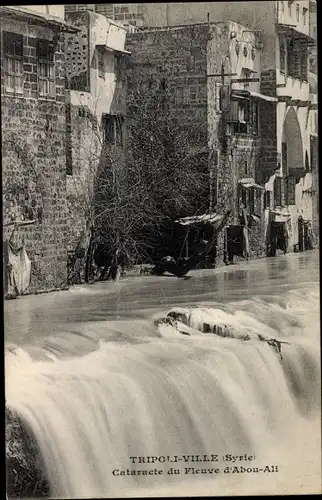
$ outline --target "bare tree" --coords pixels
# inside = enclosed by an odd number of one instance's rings
[[[156,250],[162,246],[166,234],[178,217],[198,214],[207,210],[209,201],[209,175],[207,167],[208,154],[206,144],[206,136],[199,124],[185,120],[181,121],[169,110],[167,90],[159,83],[147,87],[142,91],[129,92],[127,98],[126,142],[121,148],[104,140],[104,135],[101,125],[92,120],[87,120],[94,147],[83,148],[82,154],[87,164],[86,174],[74,178],[76,197],[74,201],[82,210],[87,221],[86,226],[90,231],[91,235],[87,251],[87,261],[85,277],[88,282],[95,244],[98,234],[108,250],[109,261],[116,266],[121,263],[132,264],[146,262]]]

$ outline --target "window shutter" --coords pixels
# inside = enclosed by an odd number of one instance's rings
[[[222,111],[226,112],[230,110],[231,103],[230,96],[230,89],[229,85],[225,85],[221,86],[221,107]]]
[[[230,104],[230,107],[228,121],[231,122],[239,122],[239,104],[237,100],[232,100]]]
[[[274,183],[274,204],[275,208],[276,206],[280,207],[282,204],[281,182],[282,181],[281,177],[276,177]]]

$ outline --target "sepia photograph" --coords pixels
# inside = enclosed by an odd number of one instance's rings
[[[83,499],[100,498],[217,497],[321,494],[321,371],[319,231],[317,0],[274,1],[232,1],[25,5],[1,6],[1,118],[2,198],[6,499]]]

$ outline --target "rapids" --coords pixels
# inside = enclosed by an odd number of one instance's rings
[[[319,493],[321,488],[320,435],[320,408],[319,289],[316,280],[307,283],[305,272],[299,274],[297,284],[255,296],[247,296],[220,302],[196,295],[195,300],[172,300],[138,317],[87,321],[71,340],[66,332],[48,335],[37,343],[19,343],[10,338],[6,345],[6,403],[31,430],[38,445],[53,497],[74,498],[90,497],[226,495],[236,494]],[[160,474],[132,475],[126,471],[163,470]],[[212,462],[196,462],[196,455],[219,456]],[[218,473],[185,473],[188,468],[196,470],[217,468]],[[268,343],[269,338],[280,341],[281,352]],[[195,276],[185,284],[193,294]],[[227,455],[239,456],[235,464],[228,459]],[[179,470],[179,474],[168,474],[170,468]],[[252,284],[252,276],[247,275],[247,283]],[[79,343],[79,347],[71,346],[71,341]]]

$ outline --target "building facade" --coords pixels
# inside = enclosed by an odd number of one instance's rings
[[[209,199],[208,210],[223,213],[230,209],[231,215],[229,222],[231,232],[243,231],[243,227],[247,225],[247,256],[253,257],[262,255],[265,250],[261,236],[264,230],[263,187],[256,181],[260,176],[259,168],[260,146],[260,108],[262,101],[276,102],[276,98],[260,94],[261,47],[257,34],[234,22],[225,23],[207,23],[156,29],[147,29],[141,32],[128,35],[127,48],[131,53],[130,66],[128,70],[128,90],[139,87],[141,81],[164,81],[167,87],[168,109],[173,112],[185,127],[191,129],[197,125],[202,134],[198,136],[198,146],[201,147],[200,136],[207,153],[200,160],[200,166],[209,174]],[[224,232],[217,240],[216,261],[222,261],[227,250],[227,239]],[[190,147],[197,147],[197,142],[192,137]]]
[[[4,241],[10,241],[12,252],[25,248],[31,264],[31,275],[30,290],[58,288],[66,284],[66,265],[67,259],[66,236],[66,163],[64,133],[65,127],[65,70],[64,33],[73,29],[64,22],[64,6],[33,6],[27,7],[18,6],[14,7],[1,7],[1,90],[3,209]],[[23,269],[18,264],[12,273],[18,289],[19,281],[23,281]]]
[[[204,2],[202,10],[197,3],[180,3],[144,4],[143,13],[143,27],[186,25],[204,22],[208,12],[210,22],[233,20],[258,33],[263,47],[261,54],[261,93],[277,100],[263,102],[261,106],[262,119],[260,124],[261,146],[261,181],[265,186],[267,192],[265,196],[266,240],[267,254],[275,254],[276,237],[272,235],[270,229],[272,225],[287,234],[287,251],[303,249],[312,245],[305,236],[313,230],[313,240],[317,241],[318,231],[318,173],[316,168],[318,155],[316,134],[317,130],[316,61],[316,2],[303,0],[298,1],[240,2]],[[315,85],[309,85],[309,62],[315,76]]]
[[[144,5],[136,3],[130,4],[118,4],[107,3],[103,4],[70,4],[66,5],[66,12],[71,12],[89,10],[103,15],[108,18],[119,22],[125,25],[139,26],[143,26],[144,15],[143,14]]]
[[[67,202],[69,235],[68,249],[71,253],[80,247],[87,248],[91,227],[95,226],[95,191],[96,181],[100,176],[100,182],[104,183],[103,167],[113,168],[124,164],[125,138],[125,94],[126,88],[123,69],[128,53],[124,50],[126,34],[125,27],[109,20],[105,16],[89,11],[78,11],[66,13],[66,20],[80,31],[76,34],[68,34],[65,39],[66,63],[67,68],[66,81],[68,92],[66,111],[67,128],[66,132],[67,156]]]

